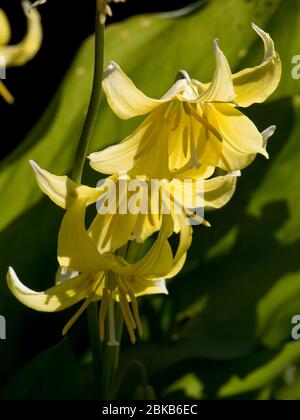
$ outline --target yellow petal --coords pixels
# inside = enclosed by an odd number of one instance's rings
[[[227,104],[216,104],[212,105],[206,105],[206,113],[210,121],[217,129],[223,139],[222,146],[222,155],[218,165],[220,168],[229,172],[242,169],[249,165],[254,159],[256,154],[259,153],[268,158],[268,155],[265,149],[263,137],[251,120],[244,115],[237,109]]]
[[[47,171],[40,168],[34,161],[29,161],[34,171],[38,184],[41,189],[54,203],[63,208],[66,209],[72,205],[77,200],[85,200],[87,205],[93,204],[97,201],[102,193],[96,189],[81,185],[76,183],[66,176],[57,176],[52,174]]]
[[[98,272],[111,269],[115,264],[112,257],[111,259],[103,257],[98,251],[96,245],[88,234],[85,227],[85,220],[86,202],[83,200],[79,200],[74,203],[67,211],[62,222],[58,240],[58,260],[60,265],[69,269],[72,271],[77,271],[81,273],[89,273]]]
[[[11,36],[11,30],[10,25],[8,19],[6,15],[2,9],[0,9],[0,46],[2,46],[8,44],[10,40]]]
[[[144,122],[127,138],[119,144],[108,148],[100,152],[91,154],[89,157],[91,167],[97,171],[104,174],[112,174],[128,172],[130,176],[142,175],[150,179],[165,178],[169,177],[168,162],[168,128],[166,123],[160,110],[156,110],[148,116]]]
[[[280,58],[274,47],[274,43],[269,34],[253,24],[253,28],[261,38],[263,40],[265,51],[264,58],[261,64],[255,67],[245,69],[233,75],[233,82],[236,95],[235,102],[242,107],[247,107],[254,103],[262,103],[274,92],[280,82],[282,69]]]
[[[222,207],[229,202],[235,192],[237,180],[237,176],[239,176],[239,172],[235,175],[230,175],[220,176],[204,181],[204,203],[205,207],[208,207],[217,209]]]
[[[135,131],[135,132],[119,144],[107,148],[102,151],[91,154],[88,158],[90,160],[90,164],[93,169],[103,174],[115,174],[130,171],[136,163],[137,155],[140,155],[143,149],[147,150],[150,145],[150,143],[153,139],[151,132],[153,129],[151,120],[148,117]]]
[[[186,81],[180,80],[174,84],[174,85],[166,95],[160,100],[153,99],[147,96],[135,86],[131,79],[127,77],[120,67],[116,63],[112,62],[109,66],[104,75],[103,87],[107,97],[108,102],[112,110],[121,118],[126,120],[127,119],[149,113],[161,105],[171,100],[186,88]]]
[[[233,101],[235,97],[235,93],[232,82],[232,76],[229,64],[225,56],[218,46],[218,42],[216,39],[215,44],[216,66],[215,74],[212,81],[208,88],[198,99],[199,102],[229,102]]]
[[[173,222],[169,216],[165,216],[159,235],[152,247],[144,257],[134,264],[124,264],[124,260],[120,257],[121,264],[116,268],[113,269],[123,275],[131,275],[145,278],[149,277],[156,279],[164,277],[171,271],[174,260],[172,250],[168,241],[169,236],[173,233]]]
[[[165,277],[166,279],[170,279],[176,276],[182,269],[185,263],[187,255],[187,252],[191,246],[192,240],[193,229],[188,220],[185,216],[181,215],[177,215],[173,217],[175,217],[180,227],[180,240],[178,248],[174,258],[173,267]]]
[[[161,102],[150,98],[143,94],[133,83],[131,79],[129,79],[117,64],[112,62],[109,66],[104,75],[103,87],[107,97],[108,102],[113,111],[122,119],[128,119],[140,115],[147,114],[160,105]]]
[[[31,4],[27,0],[23,0],[22,4],[24,12],[27,18],[27,30],[26,34],[24,38],[19,44],[0,47],[0,53],[5,59],[7,66],[21,66],[25,64],[35,56],[39,50],[41,46],[43,38],[43,32],[41,22],[41,18],[39,13],[36,8],[30,8]]]
[[[132,235],[135,228],[137,216],[130,214],[123,215],[117,214],[98,214],[93,221],[88,231],[90,236],[96,245],[98,250],[101,254],[112,253],[116,251],[123,246],[130,240],[132,239]]]
[[[151,280],[146,280],[145,278],[139,277],[132,277],[127,279],[132,291],[133,291],[135,296],[138,297],[146,295],[164,294],[168,295],[168,291],[166,285],[165,279]]]
[[[7,279],[8,287],[16,298],[22,303],[28,307],[38,311],[47,312],[54,312],[63,310],[75,304],[81,300],[87,297],[90,292],[92,286],[87,275],[81,275],[68,280],[63,283],[49,289],[44,292],[35,292],[23,285],[12,268],[9,268],[7,275]]]

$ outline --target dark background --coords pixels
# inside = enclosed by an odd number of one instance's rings
[[[54,94],[79,47],[83,40],[93,32],[94,22],[94,0],[48,0],[46,4],[39,7],[43,22],[44,34],[44,42],[41,50],[35,59],[22,68],[12,68],[8,70],[6,84],[16,99],[16,103],[11,106],[7,105],[0,97],[0,110],[2,130],[0,159],[4,158],[13,148],[21,142],[43,112]],[[110,23],[122,20],[134,14],[159,12],[178,9],[195,2],[195,0],[127,0],[127,3],[113,4],[114,16],[107,21]],[[19,0],[0,0],[0,7],[4,9],[9,17],[12,27],[12,44],[20,41],[24,35],[26,28],[26,22]]]

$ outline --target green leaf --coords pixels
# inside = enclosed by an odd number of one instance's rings
[[[65,340],[59,344],[52,347],[37,356],[30,362],[0,390],[0,400],[6,400],[74,400],[80,398],[79,387],[79,366],[70,348]]]
[[[284,374],[286,370],[292,363],[299,362],[300,358],[300,343],[292,343],[285,346],[280,354],[276,355],[274,358],[264,365],[256,369],[244,377],[232,377],[230,381],[221,388],[218,395],[223,398],[227,398],[235,395],[249,392],[263,387],[268,384],[272,383],[276,379]]]

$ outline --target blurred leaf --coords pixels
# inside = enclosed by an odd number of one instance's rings
[[[0,391],[0,399],[5,400],[67,400],[79,398],[79,367],[75,358],[65,339],[59,344],[50,348],[35,358],[30,362],[12,379]]]
[[[227,398],[235,395],[249,392],[263,387],[284,374],[286,370],[292,363],[299,362],[300,358],[300,343],[292,343],[285,346],[280,354],[268,363],[255,370],[248,375],[242,378],[238,377],[232,377],[228,384],[224,385],[219,392],[219,396],[223,398]]]

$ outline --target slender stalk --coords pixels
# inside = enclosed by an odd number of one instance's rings
[[[71,176],[76,183],[81,183],[84,165],[89,148],[99,111],[102,91],[102,85],[104,65],[104,38],[105,26],[101,19],[101,2],[96,0],[95,36],[95,50],[93,83],[91,97],[87,115],[77,149]],[[88,307],[88,318],[90,341],[92,351],[95,377],[95,392],[97,400],[100,396],[101,390],[101,351],[99,331],[98,306],[95,301]]]
[[[99,337],[98,309],[97,302],[94,302],[89,305],[87,312],[88,316],[88,324],[90,340],[90,343],[92,351],[93,361],[95,380],[95,396],[96,400],[101,399],[101,389],[102,385],[101,381],[102,371],[102,362],[101,345]]]
[[[119,366],[120,352],[120,346],[122,338],[123,327],[124,323],[123,315],[119,304],[117,304],[115,308],[115,320],[116,336],[118,345],[113,346],[109,346],[107,340],[103,346],[102,374],[102,400],[113,400],[115,396],[114,387],[116,374]],[[126,259],[130,258],[132,263],[135,259],[139,249],[139,244],[132,242],[128,242],[120,251],[118,255]],[[109,329],[109,324],[107,329]]]
[[[95,34],[95,50],[94,73],[92,92],[88,111],[81,136],[78,146],[72,171],[72,179],[80,184],[81,181],[84,165],[97,118],[99,110],[102,91],[102,85],[104,65],[104,40],[105,24],[101,22],[100,16],[101,14],[99,0],[96,0],[96,11]]]

